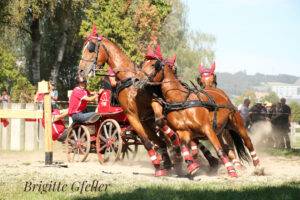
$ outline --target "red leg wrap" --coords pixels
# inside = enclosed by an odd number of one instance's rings
[[[227,170],[229,175],[232,177],[237,177],[237,174],[234,168],[230,162],[229,161],[228,157],[226,156],[221,156],[221,159],[225,166]]]
[[[165,125],[162,129],[162,130],[168,137],[171,141],[174,146],[179,147],[180,147],[180,143],[179,138],[177,135],[169,126]]]
[[[191,146],[192,156],[195,157],[197,156],[199,152],[197,144],[195,142],[191,141]]]
[[[253,152],[250,152],[251,157],[252,157],[254,167],[255,166],[259,165],[260,162],[258,157],[255,151],[251,151]]]
[[[161,159],[161,157],[157,154],[155,150],[151,149],[148,151],[148,154],[151,160],[153,165],[160,165]]]
[[[193,159],[190,153],[188,148],[184,145],[181,147],[181,152],[183,157],[185,161],[193,161]]]

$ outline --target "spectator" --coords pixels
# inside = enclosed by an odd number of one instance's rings
[[[278,103],[276,110],[277,111],[276,115],[273,119],[274,128],[278,131],[278,147],[280,148],[284,148],[291,149],[289,136],[288,134],[290,131],[290,122],[291,110],[289,106],[287,105],[286,104],[286,100],[285,98],[281,98],[280,103]]]
[[[247,97],[244,101],[244,103],[240,105],[238,109],[241,114],[242,118],[243,118],[245,127],[247,128],[249,125],[249,106],[251,102],[250,101]]]
[[[52,81],[50,81],[50,91],[51,99],[52,107],[54,108],[58,108],[57,104],[58,98],[58,92],[55,87],[55,83]]]
[[[52,107],[55,108],[57,108],[58,92],[59,91],[55,90],[55,85],[53,81],[50,81],[49,87],[51,98]],[[37,92],[34,98],[34,102],[36,103],[40,103],[42,105],[44,98],[44,94],[37,91]]]
[[[11,99],[7,91],[8,90],[4,90],[2,93],[2,95],[0,97],[0,102],[4,104],[10,103],[11,101]]]
[[[58,140],[56,141],[64,142],[67,137],[67,130],[65,126],[64,118],[68,115],[68,113],[67,111],[61,112],[57,109],[52,109],[52,140],[54,141]],[[44,122],[44,118],[43,117],[42,122],[43,127],[45,126]]]
[[[249,113],[250,122],[253,124],[257,122],[266,120],[267,115],[267,111],[265,107],[263,106],[261,102],[257,102],[254,106],[250,108]]]

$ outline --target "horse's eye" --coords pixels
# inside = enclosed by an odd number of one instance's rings
[[[87,47],[88,51],[91,53],[95,52],[96,48],[96,47],[95,43],[91,42],[90,41]]]

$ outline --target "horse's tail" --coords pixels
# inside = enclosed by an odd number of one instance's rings
[[[246,151],[244,143],[241,137],[237,132],[233,130],[229,130],[231,136],[235,145],[237,151],[238,157],[242,160],[244,160],[248,162],[250,161],[250,156],[248,152]]]

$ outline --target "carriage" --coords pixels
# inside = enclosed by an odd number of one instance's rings
[[[137,153],[139,144],[142,144],[137,135],[130,125],[121,107],[117,105],[113,97],[113,92],[111,87],[104,87],[104,91],[100,95],[98,100],[97,113],[100,117],[96,122],[88,120],[88,121],[82,124],[74,123],[68,128],[68,134],[66,142],[67,150],[67,157],[69,162],[75,162],[73,161],[81,162],[85,161],[90,153],[97,153],[99,162],[102,164],[108,161],[113,161],[122,160],[125,158],[130,159],[134,159]]]

